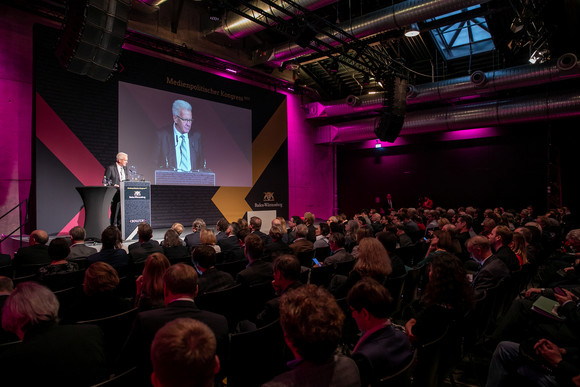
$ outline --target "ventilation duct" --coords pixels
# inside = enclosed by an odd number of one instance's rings
[[[231,11],[227,11],[222,26],[209,33],[219,33],[227,35],[231,39],[240,39],[265,29],[266,27],[256,23],[251,20]],[[286,20],[291,18],[291,16],[276,8],[262,1],[252,1],[252,6],[263,10],[269,14]],[[312,11],[337,2],[339,0],[295,0],[294,2],[301,7],[306,8]],[[247,7],[239,8],[242,13],[250,16],[255,19],[270,25],[276,24],[274,20],[266,17],[260,13]],[[300,11],[284,0],[272,0],[271,2],[275,4],[279,7],[298,15]]]
[[[419,22],[472,6],[485,3],[491,0],[408,0],[370,13],[355,19],[338,25],[340,29],[359,39],[390,30],[400,29],[413,23]],[[281,45],[273,51],[268,60],[278,68],[282,62],[313,53],[313,49],[301,47],[293,43]],[[333,46],[337,46],[340,44],[328,35],[334,36],[342,41],[350,39],[331,28],[326,34],[321,33],[316,36],[317,39]]]
[[[560,69],[560,58],[557,65],[526,65],[484,73],[487,83],[484,87],[479,87],[472,82],[470,77],[462,77],[444,81],[414,86],[407,86],[407,104],[426,103],[500,91],[505,90],[568,80],[580,77],[580,65],[574,61],[574,66],[568,70]],[[350,115],[380,109],[382,105],[382,94],[371,94],[357,97],[359,102],[353,109],[347,102],[339,101],[325,105],[318,103],[306,104],[307,113],[306,118],[311,119],[321,117],[328,117]],[[563,61],[570,67],[569,58]],[[566,54],[561,57],[567,57],[574,54]]]
[[[433,109],[417,112],[407,113],[401,134],[406,135],[440,131],[450,131],[491,126],[498,126],[526,122],[543,121],[568,117],[580,116],[580,91],[573,91],[552,96],[548,95],[525,97],[474,104]],[[377,118],[373,117],[362,120],[318,127],[317,144],[330,143],[345,143],[376,139],[374,131]]]

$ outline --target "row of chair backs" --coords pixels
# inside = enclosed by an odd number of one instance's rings
[[[254,331],[235,334],[231,335],[231,360],[228,372],[228,386],[236,387],[238,386],[247,387],[260,386],[277,375],[284,372],[286,362],[291,359],[291,354],[284,341],[282,329],[278,320]]]

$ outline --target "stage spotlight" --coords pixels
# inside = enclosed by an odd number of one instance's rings
[[[420,33],[419,28],[417,23],[413,23],[407,27],[406,26],[404,35],[407,37],[414,37],[419,35]]]

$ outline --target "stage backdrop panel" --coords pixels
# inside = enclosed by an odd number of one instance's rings
[[[128,87],[135,93],[147,88],[157,90],[169,100],[176,96],[209,107],[208,101],[217,103],[218,109],[208,113],[207,119],[233,111],[239,112],[247,124],[242,132],[232,128],[233,122],[228,118],[221,121],[221,130],[229,136],[226,142],[209,147],[208,167],[230,151],[243,164],[249,166],[234,184],[211,187],[193,186],[151,186],[151,223],[154,228],[168,227],[174,222],[183,223],[187,228],[198,216],[213,226],[222,216],[233,222],[249,211],[275,209],[280,216],[288,217],[288,181],[287,118],[286,99],[284,95],[205,72],[141,54],[123,50],[120,60],[120,71],[106,82],[100,82],[68,72],[60,66],[54,54],[58,31],[44,26],[35,26],[34,45],[35,114],[33,122],[33,178],[31,194],[31,227],[44,229],[51,235],[66,234],[70,228],[85,221],[81,198],[75,190],[76,186],[100,184],[106,166],[114,163],[117,151],[125,151],[120,147],[132,138],[120,139],[119,126],[131,121],[130,117],[119,123],[119,106],[119,87]],[[132,116],[137,123],[156,124],[142,133],[145,139],[163,122],[171,123],[171,113],[165,106],[151,119],[145,119],[138,113]],[[129,166],[149,153],[135,151],[129,152]],[[140,105],[136,110],[144,112],[148,109],[148,101],[138,98]],[[245,144],[240,137],[249,138]],[[216,183],[221,179],[216,172]]]

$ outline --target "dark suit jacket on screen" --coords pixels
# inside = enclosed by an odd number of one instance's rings
[[[174,133],[173,126],[171,126],[158,133],[158,143],[157,150],[155,154],[156,159],[156,167],[161,168],[167,168],[172,169],[177,168]],[[189,140],[190,152],[191,170],[197,170],[203,168],[204,159],[201,133],[199,132],[190,131],[188,134]]]

